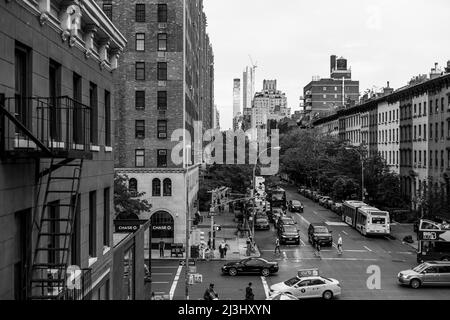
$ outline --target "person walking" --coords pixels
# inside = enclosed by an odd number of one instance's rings
[[[214,285],[212,282],[209,287],[210,288],[207,288],[204,294],[204,300],[210,301],[214,300],[218,300],[218,295],[215,291],[214,289]]]
[[[254,300],[254,295],[252,287],[252,283],[250,282],[246,288],[245,300]]]
[[[163,239],[161,237],[159,244],[160,257],[164,257],[165,243]]]
[[[316,241],[316,250],[315,255],[320,258],[321,258],[321,245],[320,241]]]
[[[219,245],[220,258],[223,259],[224,257],[224,242],[222,239],[222,241]]]
[[[226,244],[226,240],[224,240],[224,256],[226,259],[227,251],[229,250],[229,246],[227,242]]]
[[[280,253],[281,255],[280,242],[280,241],[278,237],[277,236],[275,243],[275,251],[274,253],[276,254],[278,250],[279,255]]]
[[[337,245],[338,253],[341,254],[343,253],[343,246],[342,248],[343,242],[342,237],[339,233],[338,243]]]

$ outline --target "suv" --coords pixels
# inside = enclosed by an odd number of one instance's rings
[[[413,288],[416,289],[422,286],[429,285],[443,285],[450,286],[450,262],[446,261],[428,261],[430,262],[423,263],[411,270],[401,271],[398,275],[398,280],[401,285],[408,285]]]
[[[311,223],[308,229],[308,240],[311,244],[315,246],[318,241],[319,241],[321,245],[325,245],[332,246],[333,242],[333,239],[331,233],[325,225],[316,223]]]
[[[331,206],[331,210],[336,213],[339,214],[341,214],[342,206],[343,205],[342,202],[336,202]]]
[[[270,230],[270,226],[267,218],[266,218],[259,216],[260,217],[256,217],[255,226],[255,230]]]
[[[321,206],[325,206],[328,201],[333,199],[330,198],[332,197],[326,196],[321,196],[323,197],[319,198],[319,203]]]
[[[280,244],[293,243],[299,245],[300,243],[300,236],[296,226],[295,225],[291,225],[281,224],[278,230],[278,235],[280,240]]]

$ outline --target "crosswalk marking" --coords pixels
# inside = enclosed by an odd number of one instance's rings
[[[349,234],[345,231],[343,231],[341,232],[348,236]]]
[[[261,279],[263,286],[265,292],[266,298],[269,298],[269,288],[266,280],[265,277],[261,276]]]
[[[373,250],[372,250],[366,246],[363,246],[365,249],[371,252],[373,252]]]
[[[171,301],[173,298],[173,296],[175,292],[180,275],[182,270],[183,266],[179,266],[175,277],[169,293],[170,299]]]

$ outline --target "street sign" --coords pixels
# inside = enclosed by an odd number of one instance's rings
[[[201,283],[203,282],[203,278],[202,274],[190,274],[189,277],[189,284],[191,285]]]
[[[197,273],[197,267],[195,266],[189,266],[189,273],[193,274]]]

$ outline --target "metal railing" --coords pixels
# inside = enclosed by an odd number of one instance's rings
[[[92,269],[81,269],[80,279],[75,280],[75,282],[79,282],[80,286],[73,286],[73,288],[68,288],[66,287],[60,296],[60,300],[91,300],[92,294]]]
[[[72,151],[90,151],[90,108],[75,100],[66,96],[45,98],[37,97],[23,97],[17,94],[15,97],[2,99],[0,103],[0,153],[4,155],[28,152],[41,152],[55,154]]]

